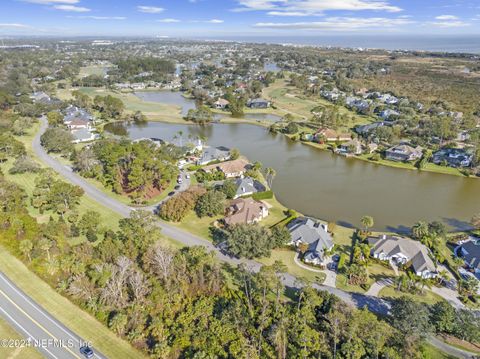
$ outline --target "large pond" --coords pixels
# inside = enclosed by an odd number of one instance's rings
[[[186,115],[190,109],[196,109],[195,100],[184,97],[181,92],[168,91],[162,90],[164,91],[143,91],[135,92],[136,96],[144,101],[162,103],[179,107],[181,110],[182,116]],[[259,121],[263,121],[274,122],[279,121],[281,117],[273,114],[263,113],[249,113],[244,115],[244,118]],[[229,112],[219,114],[215,114],[214,119],[229,118],[230,116]]]
[[[264,167],[273,167],[277,173],[273,186],[278,199],[286,206],[315,217],[327,220],[336,221],[341,224],[358,226],[360,218],[364,215],[370,215],[374,217],[376,229],[404,232],[414,223],[419,220],[442,220],[452,228],[459,229],[468,227],[468,221],[474,213],[480,212],[480,179],[474,179],[445,175],[391,168],[353,159],[349,159],[296,142],[291,141],[281,134],[272,134],[262,127],[245,124],[215,124],[207,126],[179,125],[151,122],[140,126],[134,125],[122,128],[133,139],[148,137],[155,137],[167,140],[172,139],[178,131],[182,131],[184,136],[203,136],[208,138],[208,144],[215,146],[222,145],[238,149],[252,161],[260,161]]]

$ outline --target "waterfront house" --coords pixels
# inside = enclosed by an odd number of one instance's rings
[[[325,129],[321,129],[315,133],[314,138],[317,142],[323,142],[321,141],[331,142],[338,141],[342,142],[344,141],[348,141],[351,139],[351,135],[347,133],[339,133],[336,131],[332,129],[324,128]]]
[[[290,244],[294,245],[298,248],[302,243],[308,245],[308,249],[304,254],[304,261],[311,264],[320,265],[325,263],[327,252],[331,251],[334,245],[331,237],[327,230],[327,226],[319,223],[310,218],[305,217],[301,217],[290,222],[287,226],[287,228],[290,232],[291,236],[291,240]]]
[[[223,172],[226,178],[242,177],[245,173],[250,167],[249,162],[243,159],[238,159],[236,160],[228,161],[217,164],[210,165],[203,168],[204,172],[211,173],[217,171],[217,170]]]
[[[385,158],[388,160],[402,162],[407,162],[414,161],[420,159],[423,155],[423,150],[419,145],[415,148],[407,144],[399,144],[401,145],[394,146],[386,150],[385,154]]]
[[[266,100],[259,98],[255,98],[257,99],[252,99],[247,102],[247,107],[255,109],[265,109],[269,107],[270,106],[270,102]]]
[[[72,134],[74,139],[72,142],[74,143],[78,143],[87,142],[95,140],[98,136],[90,131],[89,129],[79,129],[77,130],[72,130],[71,133]]]
[[[218,147],[205,147],[201,156],[197,161],[197,165],[204,165],[212,162],[219,161],[225,161],[229,159],[231,155],[230,150],[228,148],[221,146]]]
[[[237,189],[236,193],[234,198],[251,195],[255,193],[262,192],[266,191],[266,190],[265,186],[258,181],[250,177],[247,177],[243,178],[238,178],[235,182]]]
[[[475,272],[475,274],[480,276],[480,238],[474,237],[469,237],[469,239],[461,244],[455,249],[455,253],[464,260],[466,267],[471,270]]]
[[[338,147],[337,152],[339,154],[347,156],[350,155],[360,155],[362,152],[362,146],[361,142],[357,139],[353,139],[349,141],[344,143],[343,143]]]
[[[70,130],[74,130],[85,129],[90,130],[91,128],[90,121],[84,120],[85,119],[76,118],[68,123],[67,126]]]
[[[405,238],[393,236],[382,235],[378,237],[368,237],[368,243],[371,247],[371,254],[373,257],[383,261],[389,261],[397,265],[402,265],[412,268],[415,274],[423,278],[434,278],[437,274],[436,268],[430,256],[428,248],[420,242]]]
[[[376,123],[372,123],[364,125],[360,125],[355,128],[355,132],[363,136],[367,135],[372,132],[379,127],[381,127],[385,125],[384,122],[374,122]]]
[[[224,219],[224,222],[227,226],[239,224],[251,224],[260,222],[262,219],[266,218],[269,214],[268,208],[265,203],[248,198],[239,198],[233,200],[230,204],[226,211],[226,215]]]
[[[219,109],[223,110],[227,108],[229,104],[229,101],[225,99],[221,98],[220,98],[214,103],[214,107],[217,109]]]
[[[436,164],[440,164],[444,163],[451,167],[468,167],[472,164],[473,158],[473,153],[470,153],[463,149],[449,148],[444,148],[434,153],[432,158],[432,162]]]

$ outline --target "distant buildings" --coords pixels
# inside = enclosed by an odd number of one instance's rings
[[[269,107],[270,106],[270,102],[266,100],[259,98],[255,98],[257,99],[252,99],[247,102],[247,107],[254,109],[265,109]]]

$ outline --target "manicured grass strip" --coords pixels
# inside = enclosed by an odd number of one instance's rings
[[[391,287],[385,287],[379,292],[379,296],[383,298],[397,298],[405,296],[414,300],[428,304],[434,304],[445,299],[436,294],[430,291],[426,287],[423,294],[412,294],[399,291],[395,290],[395,288]]]
[[[305,279],[311,282],[321,284],[325,281],[326,275],[323,273],[314,272],[303,268],[297,265],[294,261],[295,251],[288,249],[276,249],[272,251],[270,258],[263,258],[257,261],[265,265],[272,265],[275,261],[279,261],[283,263],[287,268],[287,272],[295,276],[300,279]]]
[[[59,294],[46,283],[32,272],[19,260],[8,252],[5,248],[0,246],[0,271],[4,272],[12,281],[28,295],[58,320],[84,339],[92,342],[93,345],[109,358],[145,358],[144,355],[132,347],[125,341],[119,338],[105,326],[89,314],[81,309],[64,297]]]

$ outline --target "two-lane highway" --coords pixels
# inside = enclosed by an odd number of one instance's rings
[[[16,346],[29,346],[35,348],[47,358],[52,359],[79,359],[84,358],[79,350],[81,346],[88,344],[88,339],[84,339],[75,334],[70,330],[54,318],[7,278],[4,274],[0,272],[0,315],[15,328],[17,332],[23,336],[26,340],[14,342]],[[1,345],[13,345],[7,341],[10,338],[0,338],[3,341]],[[106,358],[94,349],[95,353],[95,358],[100,359]]]

